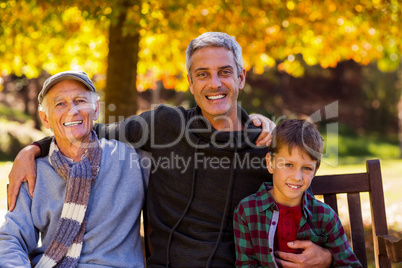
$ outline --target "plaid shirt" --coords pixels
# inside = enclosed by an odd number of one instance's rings
[[[277,267],[274,254],[274,240],[276,228],[279,216],[279,210],[272,197],[268,192],[272,187],[267,183],[263,183],[256,194],[251,195],[242,200],[236,208],[234,216],[234,233],[236,252],[236,267]],[[305,192],[303,199],[302,214],[297,235],[297,240],[310,240],[315,243],[330,250],[333,257],[333,266],[342,267],[362,267],[356,256],[353,252],[348,242],[342,225],[336,213],[327,205],[314,198],[311,194]]]

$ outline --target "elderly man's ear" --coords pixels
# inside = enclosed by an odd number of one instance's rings
[[[39,115],[43,125],[48,129],[50,129],[50,125],[48,121],[48,118],[45,112],[41,111],[39,111]]]
[[[94,121],[98,119],[99,115],[100,105],[98,100],[95,105],[94,115],[93,119]]]

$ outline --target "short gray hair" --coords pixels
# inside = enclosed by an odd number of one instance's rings
[[[225,33],[219,32],[206,32],[191,41],[188,46],[186,52],[186,65],[187,71],[191,78],[190,68],[192,64],[191,59],[196,50],[207,47],[223,47],[233,52],[234,57],[238,73],[239,76],[243,68],[242,50],[240,45],[236,41],[234,38]]]

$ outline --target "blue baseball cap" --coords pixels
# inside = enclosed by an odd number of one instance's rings
[[[41,91],[38,96],[39,103],[41,104],[43,100],[44,97],[53,86],[58,83],[64,80],[74,80],[78,81],[82,83],[91,91],[96,92],[96,90],[91,80],[85,72],[81,71],[65,71],[56,74],[48,78],[44,83]]]

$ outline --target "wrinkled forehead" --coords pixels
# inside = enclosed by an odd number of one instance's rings
[[[204,47],[196,50],[193,54],[190,60],[190,70],[192,71],[196,68],[200,68],[218,67],[220,68],[229,66],[235,69],[236,67],[235,57],[232,51],[224,47],[215,47],[209,46],[211,47]]]
[[[85,84],[79,81],[75,80],[64,80],[57,83],[50,88],[44,97],[45,98],[51,91],[53,95],[56,89],[57,90],[63,90],[65,91],[62,91],[67,93],[71,90],[76,90],[84,92],[82,94],[90,93],[91,91]]]

